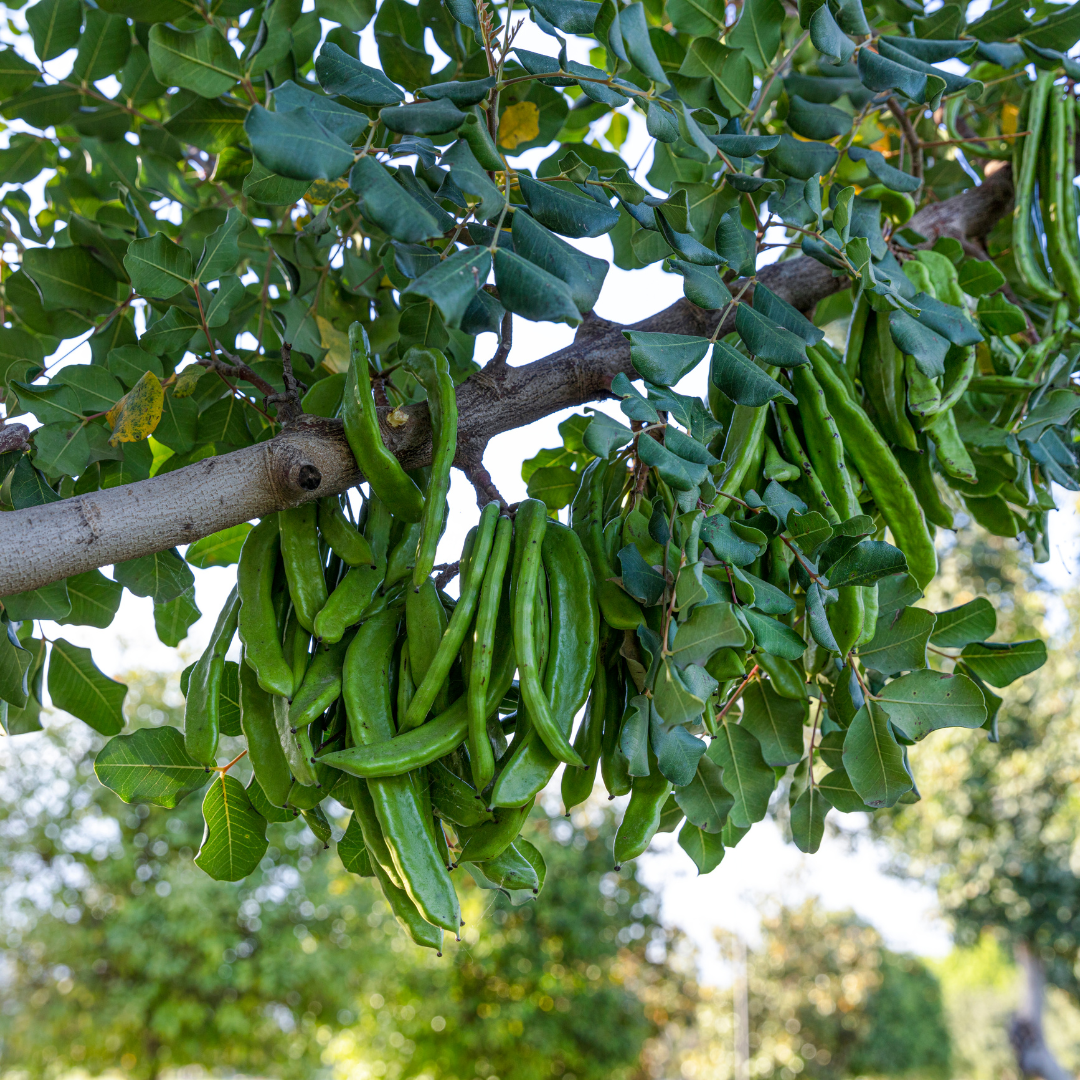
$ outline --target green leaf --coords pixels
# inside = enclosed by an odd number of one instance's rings
[[[514,213],[512,235],[516,253],[564,282],[569,288],[575,304],[582,314],[592,310],[600,294],[608,268],[607,262],[580,251],[559,238],[525,213]]]
[[[880,182],[893,191],[905,193],[916,191],[921,185],[919,180],[887,164],[883,156],[879,151],[850,146],[846,150],[850,160],[857,161],[864,161],[871,172]],[[868,51],[864,49],[860,51],[860,63]],[[876,59],[878,54],[872,54]]]
[[[808,102],[796,94],[791,94],[787,122],[790,128],[799,135],[812,140],[828,140],[847,134],[852,125],[852,117],[842,110],[827,105]],[[799,167],[804,170],[816,164],[816,158]],[[827,11],[828,7],[824,6],[820,10]],[[785,153],[792,152],[790,147]]]
[[[883,578],[907,571],[907,561],[902,551],[883,541],[865,540],[851,548],[827,569],[830,588],[843,586],[867,586]]]
[[[736,313],[736,329],[751,354],[768,363],[783,367],[792,367],[808,362],[803,340],[788,330],[780,326],[747,304],[739,303]]]
[[[978,597],[968,603],[937,613],[934,630],[929,640],[932,644],[944,648],[963,648],[972,643],[985,641],[993,635],[997,627],[996,611],[987,597]]]
[[[648,758],[650,719],[650,700],[642,695],[632,697],[627,705],[623,719],[619,741],[619,745],[628,762],[628,771],[630,776],[648,776],[650,771]]]
[[[63,248],[31,248],[22,255],[22,269],[38,287],[46,312],[68,308],[92,316],[103,315],[112,311],[117,305],[117,281],[85,247],[72,247]]]
[[[124,265],[130,277],[134,289],[143,296],[166,299],[183,290],[191,281],[193,274],[192,254],[184,247],[171,241],[164,233],[157,232],[153,236],[132,241],[124,258]]]
[[[240,69],[238,57],[225,37],[214,26],[206,26],[196,31],[186,33],[164,23],[156,23],[150,28],[148,50],[154,75],[163,86],[175,86],[192,91],[204,98],[215,98],[228,92],[239,79]]]
[[[65,579],[41,587],[37,589],[11,595],[2,598],[5,609],[10,619],[16,622],[35,620],[45,620],[58,621],[69,613],[71,607]]]
[[[54,620],[63,625],[84,625],[103,629],[111,625],[119,607],[123,591],[122,585],[106,577],[98,570],[92,570],[66,579],[67,591],[70,602],[70,612]]]
[[[27,379],[35,377],[39,368],[43,367],[44,351],[42,344],[34,337],[23,330],[16,328],[0,328],[0,383],[6,383],[11,379]]]
[[[444,98],[439,100],[389,106],[380,111],[379,118],[387,129],[398,134],[424,136],[445,136],[457,130],[466,121],[466,114],[457,108],[451,100]]]
[[[720,834],[711,834],[694,825],[688,819],[680,831],[678,844],[693,860],[700,874],[708,874],[718,866],[723,858],[725,850],[723,839]],[[689,7],[688,0],[673,0],[669,5],[669,10],[676,2],[685,4]]]
[[[294,180],[279,176],[266,168],[258,159],[254,159],[249,173],[243,183],[243,194],[260,203],[267,205],[278,205],[282,206],[293,205],[304,195],[310,186],[309,182]]]
[[[185,552],[185,561],[190,565],[203,569],[213,566],[227,566],[238,562],[242,546],[252,527],[249,522],[240,524],[217,532],[193,542]]]
[[[219,774],[208,788],[202,807],[205,828],[201,846],[194,863],[215,880],[232,881],[240,880],[256,869],[269,844],[265,836],[266,822],[253,807],[246,791],[237,779],[227,774]]]
[[[404,299],[430,299],[442,314],[445,325],[456,329],[460,327],[461,321],[478,290],[486,282],[491,266],[490,252],[484,247],[473,247],[456,251],[411,283],[402,295]]]
[[[204,284],[214,281],[233,270],[240,257],[238,237],[248,227],[249,221],[235,206],[228,211],[225,221],[206,239],[195,279],[199,283]]]
[[[697,306],[707,310],[719,310],[731,302],[731,295],[715,268],[696,264],[680,259],[670,259],[665,262],[664,269],[680,274],[683,278],[683,288],[685,297]]]
[[[1023,40],[1036,46],[1067,52],[1080,38],[1080,10],[1075,3],[1069,6],[1056,5],[1052,8],[1046,9],[1054,13],[1038,21],[1030,31],[1026,32]]]
[[[785,766],[794,764],[801,760],[804,750],[804,723],[807,713],[807,701],[781,697],[771,685],[758,679],[748,685],[742,697],[743,713],[741,724],[756,737],[761,746],[763,758],[770,766]]]
[[[90,445],[86,429],[80,425],[72,426],[69,421],[44,425],[33,432],[33,463],[49,476],[56,478],[64,475],[75,476],[81,474],[88,463],[90,455]]]
[[[951,343],[945,338],[915,319],[905,311],[895,310],[888,315],[889,327],[893,340],[900,351],[914,357],[919,370],[928,378],[935,378],[944,374],[944,360]]]
[[[219,720],[221,735],[237,738],[243,733],[241,723],[240,679],[239,664],[233,661],[225,660],[219,694]]]
[[[623,334],[631,343],[631,360],[638,373],[649,382],[659,385],[670,386],[674,385],[699,364],[708,351],[710,343],[706,338],[685,335],[624,330]]]
[[[77,0],[41,0],[26,10],[25,16],[34,42],[34,52],[41,61],[48,61],[56,58],[77,44],[82,22],[82,7]]]
[[[716,37],[726,31],[725,6],[722,0],[669,0],[666,11],[676,30],[691,35],[705,37]]]
[[[162,415],[154,434],[154,439],[178,454],[184,454],[193,449],[195,445],[199,415],[197,402],[192,398],[177,398],[171,389],[164,394]]]
[[[1030,411],[1018,430],[1022,437],[1029,440],[1038,440],[1048,427],[1067,424],[1080,408],[1080,395],[1068,389],[1054,389],[1034,408]]]
[[[746,634],[735,615],[732,605],[725,602],[696,606],[689,619],[679,625],[672,647],[672,659],[680,666],[691,664],[703,665],[719,648],[730,647],[742,648],[746,642]]]
[[[97,754],[94,766],[95,774],[100,783],[114,791],[125,803],[146,802],[171,809],[190,793],[203,787],[208,777],[208,770],[189,756],[184,747],[183,733],[172,726],[163,726],[155,728],[143,728],[126,735],[118,735],[108,741]]]
[[[549,510],[559,510],[569,505],[578,489],[581,477],[571,469],[565,466],[540,467],[532,472],[527,482],[527,497],[543,501]]]
[[[530,211],[537,221],[554,232],[572,238],[596,237],[610,231],[619,222],[619,212],[608,205],[599,203],[591,198],[561,190],[553,185],[538,182],[520,172],[519,179],[522,195]]]
[[[362,876],[375,876],[373,871],[360,824],[357,818],[354,814],[350,819],[344,834],[338,842],[337,847],[338,856],[347,871]]]
[[[792,661],[800,659],[807,647],[806,643],[794,630],[774,619],[748,608],[744,608],[739,611],[753,632],[756,646],[772,654]]]
[[[798,310],[771,291],[764,284],[758,283],[755,287],[753,295],[753,308],[772,322],[801,338],[806,345],[817,345],[824,336],[824,332],[817,327]]]
[[[758,530],[740,523],[732,523],[723,513],[707,516],[701,527],[700,538],[720,561],[739,566],[745,566],[761,556],[768,542],[766,535]]]
[[[600,458],[608,458],[614,450],[628,443],[633,437],[633,432],[604,413],[596,412],[592,417],[586,430],[583,441],[586,449]]]
[[[825,819],[831,805],[815,784],[808,784],[790,809],[790,825],[794,844],[805,853],[812,854],[818,852],[824,833]],[[828,9],[823,6],[822,10]]]
[[[291,80],[287,80],[274,89],[273,101],[277,112],[303,107],[315,118],[326,131],[340,138],[351,146],[367,128],[369,121],[365,115],[330,98],[299,86]]]
[[[118,15],[111,15],[101,10],[89,9],[86,14],[85,27],[79,42],[78,53],[71,73],[81,82],[92,83],[116,72],[125,64],[131,45],[131,35],[126,19]]]
[[[38,77],[38,68],[24,59],[11,47],[0,48],[0,98],[9,99],[27,89]]]
[[[704,699],[693,691],[670,658],[665,657],[657,670],[653,692],[653,704],[660,718],[668,725],[696,723],[704,710]]]
[[[688,785],[676,789],[674,796],[676,803],[686,816],[688,822],[708,833],[719,833],[734,803],[733,797],[723,786],[721,768],[706,754],[699,758],[694,778]]]
[[[999,688],[1006,686],[1043,666],[1047,658],[1046,646],[1043,641],[1036,639],[1012,643],[975,643],[967,645],[961,654],[966,665],[982,680],[992,686]]]
[[[159,380],[164,380],[164,369],[159,358],[135,345],[125,345],[111,350],[108,354],[106,365],[109,372],[127,389],[133,387],[147,371],[152,371]],[[114,401],[119,399],[119,393]],[[71,369],[64,369],[65,373]]]
[[[736,404],[754,408],[764,406],[770,401],[780,399],[796,404],[794,395],[770,376],[753,360],[740,353],[726,342],[718,341],[714,344],[710,366],[710,377],[712,382],[728,398]]]
[[[876,669],[885,675],[894,675],[901,671],[909,671],[926,667],[926,646],[936,622],[936,616],[932,612],[912,607],[904,607],[890,617],[879,616],[873,639],[858,650],[859,657],[865,666]]]
[[[171,118],[165,126],[166,132],[182,143],[189,143],[211,154],[216,154],[244,140],[244,123],[249,110],[231,102],[230,97],[212,98],[198,98]]]
[[[977,308],[977,316],[980,323],[990,335],[1006,336],[1026,331],[1027,323],[1022,310],[1007,299],[1003,294],[996,293],[992,295],[979,297]]]
[[[947,727],[980,728],[986,720],[986,708],[982,693],[977,685],[962,674],[949,675],[936,671],[922,669],[887,683],[878,696],[892,723],[910,739],[919,740],[932,731]]]
[[[665,589],[665,580],[663,576],[646,563],[635,545],[629,544],[619,551],[617,557],[619,561],[623,586],[629,593],[645,605],[650,606],[658,602]]]
[[[835,768],[820,779],[815,786],[828,801],[831,806],[841,813],[861,812],[870,809],[856,793],[845,770],[841,767]]]
[[[319,83],[328,94],[345,97],[360,104],[374,107],[391,105],[404,100],[404,93],[378,69],[367,66],[345,52],[337,45],[327,42],[320,51],[315,67]]]
[[[887,713],[877,702],[870,700],[857,712],[845,736],[842,759],[844,768],[855,791],[867,806],[877,808],[893,806],[903,794],[912,788],[912,782],[904,766],[903,753],[889,727]]]
[[[683,787],[693,781],[699,762],[707,749],[704,742],[690,733],[686,728],[678,724],[668,729],[662,723],[654,722],[651,729],[652,745],[657,758],[658,771],[676,787]]]
[[[50,656],[48,674],[48,690],[54,706],[71,714],[86,723],[101,734],[110,736],[118,733],[124,725],[122,706],[127,692],[126,685],[106,677],[94,664],[90,650],[72,645],[63,638],[53,640]]]
[[[773,770],[763,759],[760,744],[750,731],[730,722],[725,722],[707,750],[707,756],[722,769],[722,785],[734,797],[728,819],[733,825],[746,828],[764,817],[777,780]]]
[[[255,103],[248,114],[243,126],[256,158],[268,169],[279,175],[298,180],[336,180],[353,165],[353,152],[348,143],[322,126],[313,113],[302,107],[272,113]]]
[[[601,7],[600,3],[594,3],[587,0],[533,0],[529,5],[545,19],[559,29],[571,34],[588,34],[592,32]]]
[[[364,215],[395,239],[407,243],[418,243],[441,236],[441,231],[434,217],[393,181],[384,167],[372,157],[365,157],[358,160],[349,174],[349,186],[360,195],[360,204]]]
[[[155,603],[165,603],[180,595],[194,583],[194,577],[189,567],[174,548],[115,564],[113,570],[115,579],[135,595],[152,597]]]
[[[855,49],[854,43],[843,33],[832,14],[827,3],[822,3],[810,18],[809,27],[811,40],[817,50],[838,63],[847,63]]]
[[[745,0],[740,16],[735,26],[727,36],[728,46],[742,49],[753,67],[759,71],[767,70],[780,45],[785,10],[779,0]]]
[[[479,202],[473,212],[480,220],[497,216],[501,211],[505,201],[503,192],[495,185],[479,162],[468,143],[459,139],[442,155],[441,162],[450,167],[452,182],[458,186],[462,192],[475,197]]]
[[[518,255],[499,247],[494,256],[495,279],[499,292],[499,301],[505,309],[533,321],[563,322],[571,326],[578,326],[582,319],[569,288],[563,281]]]
[[[125,393],[115,377],[99,364],[72,364],[58,372],[53,382],[71,387],[75,394],[80,412],[88,414],[98,413],[110,410]]]
[[[167,646],[176,647],[187,637],[189,629],[202,615],[196,604],[194,585],[190,587],[170,601],[154,604],[154,614],[155,630],[160,641]]]
[[[27,704],[30,692],[28,681],[28,674],[34,657],[30,650],[22,646],[10,621],[3,619],[3,628],[0,632],[0,700],[18,709],[23,709]]]
[[[781,134],[779,144],[770,156],[770,163],[783,173],[801,180],[808,180],[817,175],[823,175],[829,172],[837,161],[838,151],[828,143],[803,141],[787,134]]]

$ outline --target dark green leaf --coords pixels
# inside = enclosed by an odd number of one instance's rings
[[[798,310],[771,291],[764,285],[759,283],[755,287],[753,295],[753,307],[772,322],[793,333],[804,341],[806,345],[816,345],[824,337],[824,332],[817,327]]]
[[[645,562],[637,547],[631,544],[624,547],[618,554],[621,571],[623,587],[633,596],[645,605],[650,606],[658,602],[665,589],[665,578]]]
[[[891,335],[896,345],[902,352],[913,356],[920,371],[928,378],[935,378],[944,374],[944,360],[950,345],[949,341],[902,310],[893,310],[888,316]]]
[[[720,834],[711,834],[687,821],[679,832],[679,845],[693,860],[700,874],[708,874],[720,864],[724,855],[724,842]],[[689,7],[688,0],[681,1]]]
[[[291,80],[287,80],[274,89],[273,99],[276,110],[281,111],[303,108],[314,117],[327,132],[338,137],[347,144],[352,145],[367,128],[369,121],[365,115],[330,98],[299,86]]]
[[[339,95],[366,106],[382,106],[391,105],[404,100],[404,93],[378,69],[367,66],[345,52],[337,45],[327,42],[320,51],[315,67],[319,83],[328,94]]]
[[[627,330],[622,332],[631,344],[631,360],[638,373],[648,381],[659,385],[672,386],[698,365],[707,352],[710,344],[707,338],[665,333],[653,333]]]
[[[734,799],[727,819],[737,827],[747,827],[764,817],[777,780],[773,770],[763,759],[760,745],[750,731],[730,722],[725,722],[709,747],[707,755],[722,771],[722,784]]]
[[[172,726],[138,729],[128,735],[118,735],[108,741],[97,754],[94,769],[99,782],[112,790],[125,802],[146,802],[171,809],[190,793],[200,789],[208,780],[208,770],[187,754],[182,733]]]
[[[885,675],[894,675],[901,671],[909,671],[926,667],[926,646],[935,625],[936,617],[932,612],[912,607],[904,607],[890,615],[879,614],[875,634],[872,640],[858,650],[860,658],[865,666],[879,670]]]
[[[825,820],[830,804],[815,784],[808,784],[790,809],[790,824],[793,841],[800,851],[810,854],[816,853],[820,846],[824,833]],[[829,10],[824,5],[820,10]]]
[[[132,240],[124,259],[124,264],[135,290],[143,296],[166,299],[186,288],[194,273],[192,257],[187,249],[169,240],[164,233],[158,232],[149,238]]]
[[[723,514],[708,515],[701,527],[700,539],[707,544],[718,560],[738,566],[743,566],[752,562],[762,554],[767,543],[767,537],[758,530],[738,523],[733,523]]]
[[[111,625],[119,607],[123,591],[122,585],[106,577],[97,569],[67,578],[66,582],[70,606],[69,613],[56,619],[62,625],[84,625],[103,629]]]
[[[997,626],[996,610],[986,597],[978,597],[968,603],[938,613],[933,633],[930,638],[930,643],[943,648],[963,648],[969,644],[985,641],[993,635]]]
[[[661,720],[668,725],[690,724],[698,722],[704,708],[704,696],[694,692],[699,688],[688,685],[687,681],[671,659],[665,657],[658,668],[653,689],[653,704]]]
[[[499,248],[494,257],[496,284],[499,290],[499,300],[505,309],[535,321],[562,322],[576,327],[582,320],[570,289],[563,281],[518,255]]]
[[[883,541],[865,540],[851,548],[827,569],[830,588],[843,586],[867,586],[883,578],[906,571],[908,565],[902,551]]]
[[[569,505],[578,489],[581,477],[571,469],[565,466],[540,467],[532,472],[528,480],[527,493],[529,498],[541,499],[550,510],[561,509]]]
[[[827,140],[847,134],[852,124],[852,117],[842,110],[828,105],[809,102],[795,94],[790,97],[791,102],[787,122],[793,131],[807,139],[816,140]],[[828,7],[824,5],[819,11],[828,11]]]
[[[746,634],[735,615],[732,606],[726,602],[696,606],[689,619],[679,625],[672,647],[672,659],[680,666],[691,664],[704,665],[717,649],[728,647],[742,648],[746,642]]]
[[[164,23],[157,23],[150,28],[148,52],[155,76],[162,85],[190,90],[204,98],[215,98],[227,92],[234,86],[240,75],[239,59],[230,44],[216,27],[210,26],[191,32],[180,31]]]
[[[256,157],[267,168],[279,175],[299,180],[334,180],[346,172],[353,163],[353,153],[348,143],[323,127],[313,113],[302,107],[272,113],[255,103],[249,112],[244,127]]]
[[[810,18],[809,25],[811,40],[818,51],[839,63],[846,63],[854,53],[855,45],[841,30],[832,14],[827,3],[822,3]]]
[[[967,645],[961,654],[966,664],[980,679],[994,687],[1004,687],[1038,669],[1047,661],[1046,643],[1038,639],[1011,643],[975,643]]]
[[[630,700],[625,711],[620,736],[620,747],[628,762],[628,771],[630,776],[648,776],[650,772],[648,758],[650,719],[650,703],[648,698],[638,695]]]
[[[440,236],[441,231],[434,217],[409,196],[391,178],[384,167],[372,157],[364,157],[357,161],[349,175],[349,186],[360,195],[363,214],[394,238],[405,243],[417,243]]]
[[[458,328],[478,289],[486,282],[491,266],[490,252],[484,247],[473,247],[457,251],[412,282],[402,295],[406,299],[429,298],[438,308],[447,327]]]
[[[103,735],[115,735],[122,729],[124,722],[122,707],[127,691],[126,685],[106,677],[94,664],[90,650],[74,646],[61,637],[53,641],[50,656],[48,674],[48,690],[54,706],[75,716]]]
[[[705,754],[699,759],[695,776],[689,784],[677,789],[674,794],[674,799],[690,823],[708,833],[718,834],[732,807],[735,800],[722,784],[721,771],[712,758]]]
[[[832,145],[820,142],[806,142],[784,133],[780,138],[780,143],[770,155],[770,163],[781,172],[802,180],[809,180],[812,176],[828,173],[836,162],[839,153]]]
[[[806,700],[796,700],[780,696],[770,683],[758,679],[748,685],[742,697],[743,713],[741,724],[756,737],[761,746],[763,758],[770,766],[785,766],[794,764],[801,760],[804,750],[804,723],[807,713]]]
[[[190,586],[172,600],[154,604],[154,614],[155,630],[160,641],[167,646],[176,647],[186,638],[191,627],[202,615],[196,604],[194,586]]]
[[[578,250],[560,239],[525,213],[514,213],[512,232],[515,252],[564,282],[569,288],[579,311],[583,314],[593,309],[598,298],[608,269],[608,263]]]
[[[34,52],[41,61],[53,60],[77,44],[82,22],[82,6],[75,0],[40,0],[26,10],[26,18],[34,43]]]
[[[911,192],[916,190],[922,185],[919,180],[887,164],[883,156],[879,151],[850,146],[846,149],[848,157],[854,161],[864,161],[872,174],[889,189],[899,192]],[[860,63],[868,50],[860,50]]]
[[[871,699],[857,712],[845,736],[843,751],[843,766],[854,790],[867,806],[877,808],[893,806],[904,793],[911,789],[912,782],[904,766],[903,753],[889,727],[888,716],[882,707]]]
[[[700,265],[679,259],[668,259],[664,267],[679,274],[684,278],[683,286],[684,294],[692,303],[707,310],[719,310],[731,302],[731,295],[714,267]]]
[[[180,595],[194,583],[194,577],[190,569],[174,548],[115,564],[113,570],[115,579],[135,595],[152,597],[155,603],[165,603]]]
[[[843,767],[835,768],[820,779],[815,786],[827,800],[831,806],[841,813],[861,812],[870,809],[856,793],[846,772]]]
[[[713,347],[710,369],[710,380],[734,403],[749,407],[762,407],[772,400],[782,399],[796,405],[795,396],[770,376],[753,360],[745,356],[723,341],[717,341]]]
[[[131,34],[126,21],[122,16],[108,14],[102,10],[89,9],[86,14],[85,27],[79,42],[78,53],[71,72],[82,83],[93,83],[118,71],[125,64],[131,45]]]
[[[10,595],[2,598],[7,614],[12,621],[48,620],[59,621],[70,612],[71,606],[65,579],[36,589]]]
[[[606,204],[602,205],[593,199],[561,190],[552,185],[538,182],[521,173],[519,179],[522,195],[532,215],[542,224],[556,233],[573,238],[596,237],[608,232],[618,223],[620,213]]]
[[[211,154],[218,154],[244,139],[244,123],[248,114],[247,109],[231,102],[230,97],[212,98],[198,98],[171,118],[165,126],[166,132],[181,143],[189,143]]]
[[[972,681],[962,674],[949,675],[928,669],[916,671],[887,683],[878,696],[892,723],[910,739],[919,740],[932,731],[947,727],[980,728],[986,720],[986,708],[981,690]]]
[[[107,314],[115,308],[117,303],[116,279],[83,247],[51,248],[38,247],[27,250],[23,256],[22,269],[36,284],[40,292],[45,310],[50,311],[68,308],[93,316]]]
[[[688,732],[685,727],[678,725],[668,729],[658,721],[652,724],[652,745],[657,758],[659,772],[676,787],[683,787],[692,782],[696,774],[699,762],[706,750],[705,743]]]
[[[791,367],[808,363],[803,340],[745,303],[739,303],[736,313],[736,329],[751,354],[771,364],[783,367]]]
[[[451,100],[446,98],[438,100],[390,106],[380,110],[380,119],[388,130],[404,135],[444,136],[455,131],[465,122],[466,114],[460,111]]]
[[[792,661],[800,659],[807,646],[805,641],[792,629],[774,619],[748,608],[744,608],[739,610],[754,634],[756,646],[765,651]]]

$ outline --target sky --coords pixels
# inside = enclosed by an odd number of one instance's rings
[[[808,857],[786,842],[771,819],[755,825],[753,837],[728,852],[718,870],[703,878],[677,845],[674,834],[661,835],[639,863],[641,878],[662,896],[662,919],[683,929],[698,946],[703,980],[723,984],[731,976],[715,941],[716,930],[735,932],[752,945],[758,940],[761,913],[773,902],[794,903],[815,894],[830,908],[851,908],[878,927],[889,946],[923,955],[943,955],[949,948],[948,929],[938,916],[934,892],[929,886],[896,880],[882,871],[886,853],[857,836],[861,815],[830,815],[843,823],[839,836],[828,831],[819,853]],[[178,671],[200,655],[227,593],[235,581],[235,567],[195,570],[197,603],[204,614],[178,650],[160,644],[154,631],[151,600],[125,593],[115,623],[107,630],[44,624],[48,637],[62,636],[76,644],[91,647],[98,665],[111,676],[138,669]],[[611,267],[595,312],[612,321],[630,323],[662,309],[682,296],[681,277],[664,273],[658,263],[631,273]],[[575,409],[494,438],[484,459],[498,489],[510,503],[526,497],[519,464],[543,447],[559,445],[557,424]],[[1059,491],[1061,511],[1051,517],[1051,561],[1041,571],[1050,589],[1059,590],[1074,584],[1080,541],[1074,496]],[[461,473],[452,473],[449,521],[436,561],[455,561],[466,533],[478,518],[474,492]],[[527,323],[515,318],[514,346],[508,363],[521,366],[571,343],[573,331],[564,325]],[[652,159],[642,117],[630,113],[630,133],[620,151],[628,162],[640,161],[636,176],[642,184]],[[527,21],[515,43],[542,52],[553,52],[553,41]],[[702,365],[677,387],[683,393],[705,394],[706,371]],[[588,253],[610,260],[610,241],[605,237],[575,242]],[[371,25],[361,36],[361,58],[370,64],[379,63]],[[495,351],[494,335],[479,338],[476,359],[482,362]],[[69,70],[73,52],[50,63],[48,69],[61,78]],[[570,58],[588,61],[588,44],[570,38]],[[533,169],[551,150],[536,150],[522,156],[521,163]],[[87,363],[89,349],[83,345],[72,352],[66,363]],[[0,744],[0,755],[19,751],[16,743]],[[594,404],[617,415],[614,404]],[[23,12],[10,13],[19,22]]]

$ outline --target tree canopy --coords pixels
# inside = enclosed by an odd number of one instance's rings
[[[364,4],[177,0],[41,0],[25,10],[29,37],[0,52],[1,113],[17,127],[0,159],[0,181],[43,189],[42,211],[22,188],[7,192],[0,365],[6,421],[2,430],[0,710],[11,735],[35,730],[44,694],[106,737],[96,775],[126,800],[170,806],[205,787],[200,868],[233,881],[261,866],[269,823],[299,814],[326,841],[330,793],[355,812],[338,852],[348,870],[375,875],[413,939],[437,949],[462,914],[450,871],[520,901],[542,888],[544,856],[517,832],[561,761],[567,806],[587,798],[598,768],[610,795],[632,796],[613,846],[617,865],[643,853],[658,828],[671,828],[704,873],[763,816],[786,773],[795,843],[816,851],[827,815],[918,800],[907,749],[940,727],[995,730],[996,693],[1046,661],[1042,640],[1003,641],[985,597],[939,613],[919,604],[938,571],[935,535],[965,517],[1045,558],[1052,484],[1078,489],[1073,429],[1080,284],[1072,46],[1080,36],[1080,8],[1006,0],[970,23],[956,4],[928,12],[915,0],[707,3],[558,0]],[[205,655],[185,674],[185,724],[123,733],[125,685],[100,672],[89,652],[40,624],[110,626],[124,590],[153,599],[159,637],[176,645],[196,619],[192,568],[240,563]],[[561,425],[562,444],[522,464],[531,498],[508,507],[482,464],[490,436],[599,397],[617,401],[622,416],[576,414]],[[684,300],[627,328],[594,315],[609,265],[572,242],[606,235],[622,269],[658,264],[682,278]],[[452,465],[469,475],[483,511],[457,562],[434,566]],[[514,319],[576,326],[574,345],[530,365],[511,364]],[[631,116],[651,137],[648,169],[619,155]],[[220,750],[241,734],[256,779],[245,788]],[[708,399],[677,389],[708,356]],[[514,43],[524,18],[546,36],[544,52]],[[63,363],[63,347],[88,334],[89,363]],[[473,354],[485,332],[500,342],[482,369]],[[379,66],[360,60],[360,32],[374,35]],[[820,327],[846,325],[842,355]],[[338,496],[362,482],[362,505]]]

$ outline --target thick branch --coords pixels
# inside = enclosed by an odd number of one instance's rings
[[[1074,1080],[1073,1075],[1061,1065],[1045,1042],[1042,1021],[1044,1003],[1045,979],[1042,962],[1026,943],[1019,942],[1014,951],[1017,963],[1023,973],[1025,985],[1020,1008],[1010,1019],[1008,1034],[1021,1073],[1026,1077],[1039,1077],[1043,1080]]]
[[[0,514],[0,596],[36,588],[67,576],[188,543],[219,530],[314,498],[343,492],[361,480],[339,422],[305,417],[271,440],[146,480],[36,507]],[[484,368],[458,388],[459,445],[481,451],[493,436],[527,425],[550,414],[608,396],[612,378],[621,372],[635,377],[623,329],[712,335],[718,316],[681,299],[664,310],[628,327],[589,315],[569,347],[523,367],[498,364],[497,377]],[[1013,187],[1006,167],[977,187],[944,203],[929,205],[912,219],[911,226],[932,240],[943,234],[968,239],[983,236],[1010,207]],[[798,309],[806,311],[847,283],[816,261],[801,257],[764,267],[757,278]],[[404,424],[381,427],[386,444],[408,469],[431,463],[431,436],[427,406],[408,407]],[[721,330],[733,330],[733,315]]]

